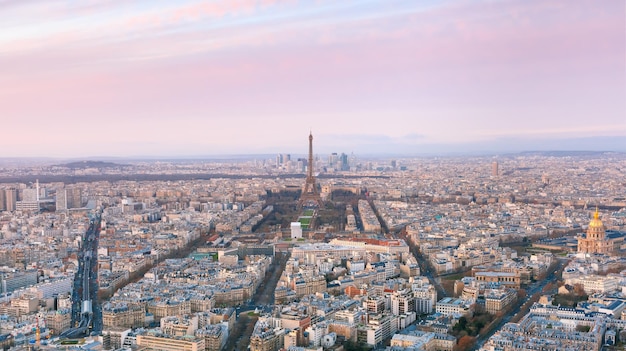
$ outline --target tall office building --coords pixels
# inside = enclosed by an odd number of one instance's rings
[[[56,210],[59,211],[63,211],[68,209],[67,202],[67,193],[66,189],[62,188],[64,189],[57,189],[56,194]]]
[[[16,210],[17,194],[17,190],[13,188],[8,188],[10,189],[5,189],[5,194],[6,210],[11,212]]]
[[[290,162],[291,160],[291,155],[289,154],[277,154],[276,159],[276,166],[278,167],[284,164],[286,164]]]
[[[282,154],[277,154],[276,159],[276,164],[275,162],[276,167],[280,167],[282,164],[283,163],[282,158]]]
[[[0,211],[5,211],[6,209],[6,204],[5,193],[4,189],[0,189]]]
[[[352,167],[356,167],[357,163],[357,159],[353,152],[349,157],[349,166]]]
[[[497,177],[498,175],[499,170],[499,166],[497,161],[493,161],[492,164],[491,174],[493,177]]]
[[[67,207],[68,209],[77,208],[81,208],[82,206],[82,191],[80,188],[74,187],[67,187],[66,190],[66,195]]]
[[[335,166],[335,165],[338,161],[338,154],[336,153],[331,153],[329,156],[328,161],[328,165],[331,167]]]
[[[22,201],[27,202],[37,202],[38,200],[38,191],[37,189],[33,189],[27,188],[28,189],[23,189],[22,194]]]
[[[350,165],[348,157],[349,156],[344,153],[343,152],[340,156],[339,163],[340,161],[340,169],[343,171],[348,171],[350,167]]]

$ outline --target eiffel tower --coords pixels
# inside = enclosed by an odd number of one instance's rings
[[[322,204],[315,177],[313,171],[314,160],[313,159],[313,137],[311,132],[309,138],[309,152],[307,170],[307,175],[300,199],[300,206],[311,207],[318,207]]]

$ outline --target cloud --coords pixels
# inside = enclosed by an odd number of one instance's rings
[[[71,129],[76,136],[90,132],[84,117],[103,119],[102,129],[123,141],[135,137],[127,128],[139,128],[146,135],[170,135],[183,142],[186,136],[201,139],[200,130],[212,131],[211,144],[232,148],[260,132],[278,145],[300,145],[288,135],[309,122],[318,134],[336,136],[331,142],[347,149],[358,146],[382,149],[438,142],[478,141],[505,135],[558,133],[565,124],[571,136],[585,133],[593,116],[594,134],[603,135],[607,129],[618,129],[624,115],[626,35],[624,31],[624,2],[611,2],[601,7],[591,1],[568,3],[552,0],[533,2],[519,0],[438,2],[430,5],[410,0],[299,2],[292,1],[142,2],[94,1],[89,3],[52,1],[0,2],[0,63],[2,114],[6,127],[19,130],[36,124],[41,131],[39,141],[52,133]],[[8,145],[19,145],[19,137],[7,141]],[[260,146],[251,144],[246,146],[254,151]]]

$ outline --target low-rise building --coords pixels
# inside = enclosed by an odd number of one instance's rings
[[[470,313],[470,304],[468,301],[461,299],[449,297],[446,297],[437,302],[436,307],[436,312],[446,315],[464,315]]]
[[[484,271],[479,272],[475,272],[474,276],[478,282],[495,283],[508,287],[518,289],[520,288],[521,284],[520,274],[511,272],[500,272]]]
[[[137,335],[137,346],[146,347],[153,350],[164,351],[205,351],[205,339],[200,337],[185,335],[187,336],[169,336],[156,331],[150,331]]]
[[[485,308],[488,313],[495,314],[503,311],[506,309],[516,300],[517,292],[515,289],[492,289],[485,291],[484,297],[485,299]]]

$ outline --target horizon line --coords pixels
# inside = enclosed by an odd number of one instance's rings
[[[0,160],[62,160],[85,161],[99,161],[109,159],[132,160],[190,160],[240,158],[267,157],[272,157],[281,154],[285,154],[306,156],[308,153],[300,153],[278,152],[276,153],[235,153],[192,155],[144,155],[110,156],[105,155],[93,156],[0,156]],[[626,150],[602,150],[580,149],[565,150],[551,149],[530,149],[528,150],[495,152],[497,151],[463,151],[408,153],[386,152],[374,153],[370,152],[362,153],[350,153],[362,157],[425,157],[460,156],[496,156],[517,155],[533,153],[581,154],[626,154]],[[315,155],[326,154],[328,153],[314,153]]]

